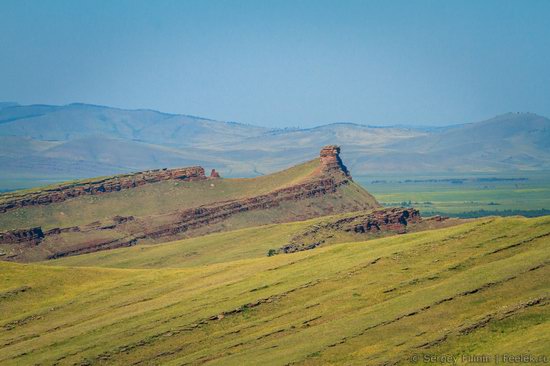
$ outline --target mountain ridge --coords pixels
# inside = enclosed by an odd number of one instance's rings
[[[126,112],[152,112],[168,116],[180,116],[223,123],[234,124],[262,128],[272,131],[285,130],[287,129],[292,130],[306,130],[335,125],[352,125],[371,128],[404,128],[409,129],[444,128],[450,128],[490,121],[496,118],[512,115],[531,115],[544,118],[549,118],[529,111],[519,112],[505,112],[498,114],[493,117],[479,121],[467,122],[450,123],[442,125],[433,125],[429,124],[421,125],[402,123],[384,125],[366,124],[357,122],[341,121],[323,123],[310,127],[267,127],[254,124],[227,120],[218,120],[213,118],[182,113],[164,112],[160,110],[152,108],[129,108],[82,102],[73,102],[65,104],[45,104],[41,103],[33,104],[21,104],[17,102],[5,101],[0,101],[0,109],[13,107],[18,108],[46,107],[49,108],[64,108],[73,106],[78,107],[90,107],[104,109],[116,110]]]
[[[26,188],[35,185],[32,179],[66,180],[152,169],[178,167],[199,164],[207,168],[215,167],[225,176],[254,176],[284,169],[301,161],[313,158],[312,152],[327,144],[336,143],[346,147],[343,156],[352,170],[361,176],[372,172],[446,172],[536,170],[550,170],[550,119],[531,113],[507,113],[484,121],[439,127],[416,126],[376,126],[344,122],[338,122],[305,129],[299,128],[274,129],[236,122],[226,122],[188,115],[166,113],[148,109],[133,110],[78,103],[61,106],[37,105],[23,106],[5,102],[0,110],[0,161],[4,169],[4,180],[0,179],[0,189]]]

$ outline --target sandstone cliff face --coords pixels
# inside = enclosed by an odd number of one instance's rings
[[[167,169],[146,171],[83,183],[73,183],[62,185],[52,189],[48,189],[19,195],[17,194],[8,194],[0,203],[0,213],[13,209],[27,206],[42,205],[65,201],[68,199],[85,195],[94,195],[112,192],[138,187],[146,184],[169,180],[175,180],[194,181],[207,179],[203,167],[188,167],[190,168]]]
[[[15,230],[8,231],[0,234],[0,244],[39,244],[44,237],[44,233],[40,227],[35,227],[35,228]]]
[[[389,208],[391,209],[378,210],[367,216],[360,219],[358,223],[353,223],[353,230],[357,233],[365,233],[375,231],[386,230],[403,231],[408,224],[419,222],[421,218],[419,211],[413,208],[408,208],[404,209],[400,208]],[[347,226],[346,230],[351,230],[351,226]]]
[[[46,189],[35,192],[19,194],[8,194],[0,198],[0,213],[27,206],[46,205],[85,195],[94,195],[114,192],[141,186],[146,184],[169,180],[175,180],[194,181],[207,179],[203,168],[198,166],[186,168],[152,170],[81,183],[72,183],[56,187],[52,189]],[[346,178],[352,179],[349,172],[339,157],[340,147],[335,145],[324,146],[320,153],[320,166],[323,174],[342,175]],[[219,172],[212,168],[210,179],[220,178]]]
[[[342,174],[351,179],[351,176],[347,168],[343,163],[339,155],[340,153],[340,147],[336,145],[329,145],[322,148],[320,152],[320,160],[322,171],[325,173],[338,173]]]
[[[221,221],[237,213],[249,211],[267,209],[279,206],[284,201],[297,201],[334,193],[342,186],[349,184],[351,177],[347,169],[343,164],[339,156],[340,148],[334,145],[323,147],[320,153],[321,174],[302,183],[276,190],[267,194],[243,199],[217,203],[190,209],[181,212],[178,221],[152,230],[145,233],[146,237],[158,238],[163,236],[172,235]],[[378,206],[369,206],[373,208]]]
[[[420,223],[422,219],[418,210],[411,208],[387,208],[375,210],[371,212],[363,212],[330,222],[314,225],[309,229],[300,234],[293,237],[290,242],[277,250],[277,253],[291,253],[299,251],[313,249],[325,243],[327,238],[333,235],[337,232],[344,232],[358,234],[374,234],[387,232],[398,233],[405,233],[408,225]]]

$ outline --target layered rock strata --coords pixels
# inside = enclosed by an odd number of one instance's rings
[[[273,191],[268,194],[237,200],[222,202],[201,206],[163,215],[165,218],[159,221],[168,221],[168,224],[156,225],[151,226],[146,217],[138,219],[141,227],[146,229],[135,231],[118,239],[95,243],[85,248],[57,252],[50,256],[49,259],[81,254],[102,250],[134,245],[140,240],[151,239],[173,238],[191,231],[221,222],[236,214],[251,211],[274,208],[280,206],[283,202],[300,200],[317,197],[336,192],[339,187],[349,183],[345,180],[338,181],[333,178],[327,178],[313,181]],[[113,223],[109,229],[115,229],[122,224]],[[102,229],[100,225],[95,229]]]
[[[48,258],[55,258],[133,245],[142,240],[150,239],[157,242],[161,239],[168,240],[184,236],[193,236],[197,232],[205,232],[204,228],[210,225],[222,222],[237,214],[252,211],[269,209],[279,207],[285,202],[299,201],[334,194],[343,186],[350,184],[351,177],[339,156],[340,148],[333,145],[322,148],[320,155],[320,166],[318,172],[300,183],[275,190],[269,193],[245,198],[218,202],[153,216],[133,217],[114,216],[109,222],[94,222],[80,227],[56,228],[43,233],[41,239],[22,240],[18,243],[35,245],[48,238],[47,243],[55,243],[67,232],[82,232],[76,236],[72,234],[72,244],[65,249],[52,253]],[[123,181],[120,177],[89,183],[92,187],[81,190],[87,194],[95,194],[130,188],[151,182],[170,179],[199,180],[207,179],[201,167],[179,170],[146,172],[125,176]],[[349,207],[350,211],[376,208],[379,205],[375,202],[358,202]],[[313,211],[306,215],[285,217],[286,221],[313,217]],[[60,192],[71,192],[78,187],[71,186],[66,188],[60,188]],[[209,179],[216,179],[220,176],[213,169]],[[327,214],[332,212],[331,207],[325,207]],[[207,232],[219,230],[215,228]],[[50,198],[50,202],[57,202]],[[91,235],[93,231],[98,235]],[[15,256],[12,260],[19,260]]]
[[[338,231],[357,234],[374,234],[382,232],[405,233],[408,225],[419,223],[422,219],[418,210],[411,208],[388,208],[367,212],[363,212],[333,221],[314,225],[310,228],[292,238],[289,243],[283,246],[276,251],[278,253],[291,253],[306,250],[313,249],[325,243],[327,238],[333,235]]]
[[[329,145],[322,148],[320,152],[320,160],[322,171],[325,173],[333,173],[331,172],[343,173],[346,177],[351,178],[350,173],[347,168],[343,163],[339,155],[340,153],[340,147],[336,145]]]
[[[239,200],[234,200],[202,206],[185,210],[180,213],[177,222],[153,229],[145,233],[147,237],[156,238],[164,236],[173,235],[193,229],[221,221],[235,214],[249,211],[274,208],[280,206],[281,203],[287,201],[294,201],[317,197],[336,192],[339,186],[347,184],[347,180],[342,180],[338,181],[332,178],[313,181],[277,190],[267,194]]]
[[[38,244],[45,236],[40,226],[35,228],[15,230],[11,230],[6,232],[0,233],[0,244]]]
[[[172,169],[151,170],[125,175],[121,175],[103,179],[91,180],[84,182],[71,183],[60,185],[50,189],[45,189],[33,192],[18,194],[7,194],[0,198],[0,213],[10,210],[27,206],[44,205],[64,201],[68,199],[86,195],[95,195],[124,190],[142,186],[146,184],[170,180],[194,181],[207,179],[203,167],[195,167]]]

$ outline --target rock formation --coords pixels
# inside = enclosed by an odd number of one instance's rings
[[[378,210],[367,216],[360,219],[358,223],[354,223],[353,230],[357,233],[364,233],[383,230],[389,230],[400,231],[404,230],[409,223],[415,223],[421,220],[420,212],[417,209],[409,208],[404,209],[400,208],[388,208],[390,209]],[[347,231],[352,229],[348,226]]]
[[[326,173],[343,173],[347,177],[351,179],[351,175],[339,156],[340,152],[340,147],[336,145],[329,145],[322,148],[320,152],[320,160],[322,171]]]
[[[242,199],[210,204],[162,215],[162,222],[168,221],[169,223],[153,226],[147,217],[138,218],[139,229],[129,231],[128,227],[123,226],[127,221],[117,225],[117,217],[113,218],[114,224],[107,226],[102,226],[97,223],[90,224],[86,228],[82,228],[83,234],[95,230],[117,230],[117,227],[122,226],[127,234],[116,239],[109,239],[105,241],[91,242],[89,246],[63,251],[58,251],[47,258],[51,259],[134,245],[140,240],[149,239],[174,238],[181,234],[186,233],[221,222],[236,214],[250,211],[266,209],[277,207],[285,201],[294,201],[321,196],[335,192],[339,186],[346,183],[342,181],[338,182],[331,178],[316,180],[274,191],[268,194]]]
[[[152,170],[95,180],[63,184],[59,185],[54,188],[24,193],[9,193],[0,197],[0,213],[27,206],[42,205],[50,204],[85,195],[94,195],[108,193],[138,187],[146,184],[169,180],[175,180],[194,181],[207,179],[203,168],[197,165],[196,167]],[[329,145],[322,148],[320,155],[321,174],[336,176],[344,176],[339,179],[351,179],[351,175],[339,156],[340,147],[335,145]],[[220,178],[219,173],[213,168],[210,174],[211,179]]]
[[[363,212],[348,216],[344,218],[319,224],[314,225],[300,234],[293,237],[288,243],[277,250],[276,253],[291,253],[306,250],[313,249],[325,243],[327,238],[333,236],[336,231],[345,232],[355,234],[376,234],[380,232],[385,233],[391,232],[396,233],[405,233],[408,225],[420,223],[422,219],[418,210],[411,208],[386,208],[367,212]]]
[[[40,227],[36,227],[34,228],[8,231],[0,234],[0,244],[38,244],[44,237],[44,233]]]
[[[221,230],[216,225],[240,213],[264,210],[280,207],[284,202],[295,202],[329,195],[338,194],[340,188],[351,184],[351,176],[339,157],[339,147],[331,145],[321,149],[319,168],[316,173],[298,183],[255,196],[217,202],[156,215],[138,217],[128,216],[115,216],[108,222],[95,221],[79,227],[55,228],[44,233],[39,229],[43,239],[37,240],[30,235],[19,235],[18,243],[36,244],[43,240],[49,243],[59,242],[64,233],[72,232],[70,245],[49,254],[49,258],[53,258],[133,245],[142,240],[170,240],[212,231]],[[11,203],[9,208],[56,202],[86,194],[99,194],[121,190],[163,180],[178,179],[190,181],[207,179],[201,167],[181,169],[152,171],[94,181],[85,183],[61,186],[53,190],[43,190],[35,194],[28,194]],[[319,200],[323,211],[316,209],[307,210],[311,203],[305,204],[305,212],[285,215],[279,222],[308,219],[317,216],[320,212],[333,213],[334,204],[330,201]],[[373,209],[379,207],[378,203],[373,199],[362,201],[349,201],[346,207],[347,211],[355,211]],[[391,216],[385,224],[382,223],[383,218],[379,218],[369,225],[392,225],[399,218]],[[213,169],[208,179],[219,179],[219,174]],[[12,238],[13,234],[4,233],[4,237]],[[18,260],[18,253],[9,260]],[[43,249],[49,251],[54,246]]]
[[[173,235],[193,229],[221,221],[235,214],[248,211],[267,209],[277,207],[283,202],[288,201],[294,201],[321,196],[336,192],[339,186],[345,184],[345,182],[338,182],[331,178],[318,180],[280,189],[266,194],[244,199],[228,201],[219,203],[211,204],[185,210],[179,213],[179,219],[173,223],[154,228],[145,233],[147,237],[156,238],[169,235]]]
[[[131,174],[123,175],[102,179],[63,184],[50,189],[45,189],[35,192],[6,194],[0,197],[0,213],[13,209],[28,206],[41,205],[64,201],[68,199],[84,195],[96,195],[128,189],[152,183],[170,180],[194,181],[207,179],[203,168],[198,166],[186,168],[153,170],[140,172]]]

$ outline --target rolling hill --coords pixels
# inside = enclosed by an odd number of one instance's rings
[[[26,106],[7,103],[0,105],[0,163],[3,168],[0,189],[26,188],[51,182],[159,168],[187,166],[192,162],[208,169],[216,167],[226,177],[266,175],[313,158],[313,152],[330,143],[346,145],[343,156],[349,167],[360,176],[371,172],[465,172],[480,171],[493,172],[523,169],[530,170],[550,169],[550,120],[532,113],[508,113],[486,121],[440,128],[378,127],[347,123],[336,123],[309,129],[288,129],[276,130],[231,122],[222,122],[192,116],[168,114],[150,110],[129,110],[82,104],[59,106],[34,105]]]
[[[134,269],[137,257],[118,265],[126,268],[63,267],[61,261],[54,266],[0,262],[0,350],[0,363],[7,365],[35,364],[86,365],[131,364],[283,365],[339,365],[414,364],[427,355],[451,355],[459,360],[464,355],[513,355],[528,354],[540,358],[548,354],[550,310],[548,277],[550,217],[530,218],[483,218],[459,226],[361,242],[338,244],[297,253],[258,258],[247,258],[247,253],[226,262],[171,269],[172,262],[149,263],[149,269]],[[91,264],[109,266],[108,259],[89,253]],[[168,243],[161,248],[169,255],[171,249]],[[141,258],[146,259],[149,254],[146,250]]]
[[[374,197],[354,182],[339,156],[340,148],[331,144],[322,149],[319,158],[270,175],[251,178],[221,178],[214,171],[208,178],[202,167],[150,171],[68,182],[45,187],[0,194],[0,253],[5,259],[19,261],[36,261],[134,245],[143,242],[152,243],[165,242],[179,238],[266,224],[297,221],[325,215],[378,208],[379,204]]]

